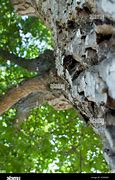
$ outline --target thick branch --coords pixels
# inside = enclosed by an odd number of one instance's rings
[[[8,51],[1,49],[0,50],[0,58],[1,58],[5,61],[9,60],[14,63],[30,71],[39,72],[41,74],[47,71],[53,67],[55,66],[54,54],[52,50],[45,50],[44,53],[39,55],[40,56],[34,59],[27,59],[20,57],[19,57],[14,54],[8,52]]]
[[[21,99],[26,96],[33,92],[41,91],[41,92],[45,90],[46,88],[46,80],[45,76],[43,80],[43,77],[33,77],[35,78],[31,78],[25,81],[21,84],[20,85],[9,90],[5,96],[0,100],[0,115],[6,111]]]
[[[16,104],[16,106],[15,106],[19,113],[17,114],[20,114],[20,118],[26,118],[26,117],[31,109],[44,103],[44,102],[48,102],[51,105],[56,109],[67,109],[71,107],[72,107],[70,103],[68,101],[63,95],[65,90],[64,87],[65,89],[64,81],[57,77],[56,73],[54,71],[50,71],[50,72],[38,77],[38,76],[24,81],[23,83],[16,87],[14,87],[7,92],[7,94],[2,97],[0,101],[0,115]],[[49,86],[52,85],[52,87]],[[53,86],[52,84],[53,82]]]

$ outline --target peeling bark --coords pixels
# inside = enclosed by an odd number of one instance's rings
[[[56,59],[55,61],[56,65],[57,75],[66,82],[66,87],[63,91],[63,93],[70,102],[79,110],[86,121],[89,120],[91,123],[95,131],[99,134],[102,139],[104,146],[104,153],[106,160],[113,172],[115,168],[115,137],[114,133],[115,127],[114,119],[115,119],[114,113],[115,109],[115,25],[115,0],[47,0],[33,0],[35,1],[27,0],[11,0],[12,3],[17,12],[21,15],[32,15],[39,16],[44,22],[51,30],[53,35],[53,39],[55,43],[55,55]]]

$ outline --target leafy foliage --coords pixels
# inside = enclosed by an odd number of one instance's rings
[[[0,170],[5,170],[5,172],[42,172],[46,173],[63,172],[87,172],[107,172],[108,170],[105,162],[103,158],[101,148],[102,148],[101,143],[98,136],[95,134],[90,126],[86,126],[83,121],[80,120],[78,115],[76,111],[72,109],[64,111],[57,111],[48,105],[46,104],[38,108],[33,109],[28,119],[22,123],[18,130],[14,123],[16,113],[16,109],[11,109],[2,116],[0,116]],[[35,18],[22,17],[18,16],[14,13],[13,9],[9,1],[1,0],[0,13],[1,11],[0,22],[0,47],[1,47],[20,56],[28,58],[33,58],[39,55],[40,52],[44,51],[45,48],[52,48],[51,34],[39,19]],[[27,71],[15,65],[8,61],[6,63],[0,56],[0,95],[4,94],[8,88],[19,83],[26,78],[34,76],[36,74]]]
[[[15,111],[11,110],[5,115],[2,117],[2,121],[0,121],[0,132],[1,130],[0,147],[1,151],[0,155],[1,159],[0,166],[8,172],[48,172],[46,173],[59,172],[104,172],[108,170],[103,159],[101,149],[101,144],[97,135],[93,131],[91,127],[86,127],[84,123],[79,119],[75,111],[72,109],[64,111],[56,111],[51,106],[46,105],[39,108],[34,109],[27,121],[22,123],[21,127],[17,131],[17,129],[13,124],[13,119],[15,116]]]

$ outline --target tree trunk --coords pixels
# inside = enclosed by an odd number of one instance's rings
[[[44,22],[48,28],[52,31],[54,43],[55,45],[54,49],[55,53],[55,65],[58,77],[62,79],[64,85],[67,84],[63,90],[63,94],[74,107],[79,110],[82,116],[86,122],[90,121],[95,131],[99,134],[102,139],[104,146],[104,153],[106,160],[113,172],[115,168],[115,102],[115,29],[114,25],[115,19],[115,0],[22,0],[11,0],[12,3],[17,12],[21,15],[32,15],[40,17]]]

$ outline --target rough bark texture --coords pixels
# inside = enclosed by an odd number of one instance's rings
[[[104,154],[106,159],[110,167],[114,172],[115,166],[115,98],[115,26],[114,28],[115,20],[115,0],[11,0],[12,3],[17,12],[21,15],[29,15],[41,17],[44,22],[51,30],[53,34],[53,39],[55,43],[55,59],[57,74],[62,80],[61,89],[64,95],[69,101],[72,104],[80,111],[83,117],[86,121],[90,121],[95,131],[101,136],[104,146]],[[64,89],[62,84],[65,84]]]

